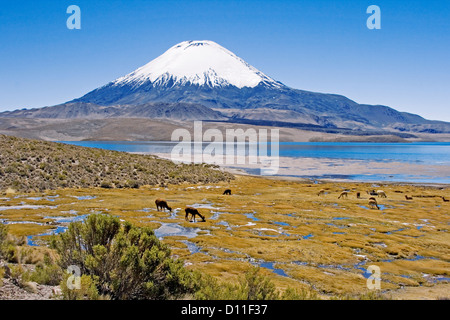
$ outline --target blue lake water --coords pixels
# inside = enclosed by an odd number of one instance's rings
[[[279,156],[291,158],[313,158],[332,161],[341,160],[371,161],[383,163],[394,162],[430,166],[430,165],[450,167],[450,143],[442,142],[398,143],[363,143],[341,142],[279,142]],[[170,154],[177,142],[147,141],[60,141],[65,143],[88,147],[136,153],[155,154]],[[313,178],[341,178],[362,181],[397,181],[431,183],[450,183],[450,176],[441,176],[437,175],[431,176],[427,173],[421,172],[413,172],[409,174],[392,172],[388,174],[353,174],[309,176]],[[257,175],[259,170],[254,168],[242,168],[249,173]],[[300,174],[291,174],[295,176],[308,177],[307,171]],[[270,148],[269,144],[267,151],[270,156]],[[210,144],[204,143],[203,148]],[[248,153],[248,147],[245,152]],[[224,155],[226,150],[223,150]]]

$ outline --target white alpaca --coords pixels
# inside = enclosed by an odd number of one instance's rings
[[[377,191],[378,197],[387,198],[387,197],[386,193],[382,190],[379,190]]]

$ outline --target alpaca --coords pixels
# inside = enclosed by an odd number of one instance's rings
[[[339,199],[342,197],[348,198],[348,191],[342,191],[338,198]]]
[[[172,209],[172,208],[168,206],[167,202],[165,200],[161,199],[156,199],[155,202],[157,209],[157,211],[160,211],[160,208],[163,211],[165,211],[165,209],[168,209],[171,213]]]
[[[204,216],[200,214],[196,208],[188,207],[186,207],[185,210],[186,216],[185,214],[185,218],[188,222],[189,221],[188,217],[190,213],[192,219],[195,223],[195,216],[198,215],[201,219],[202,217],[202,222],[205,222],[206,220]]]
[[[223,193],[223,195],[231,195],[231,190],[230,189],[226,189]]]
[[[368,203],[371,208],[374,208],[375,207],[379,210],[378,204],[377,204],[376,200],[371,199]]]
[[[377,191],[378,197],[387,198],[387,197],[386,193],[382,190],[379,190]]]
[[[408,200],[412,200],[413,198],[414,197],[410,197],[407,195],[405,195],[405,199]]]
[[[359,192],[358,191],[356,195],[358,200],[359,199],[361,198],[361,193]]]
[[[321,196],[325,194],[325,190],[324,189],[321,189],[320,191],[319,189],[318,196]]]
[[[371,192],[367,191],[366,191],[368,195],[377,196],[378,195],[376,191],[374,190],[370,191]]]

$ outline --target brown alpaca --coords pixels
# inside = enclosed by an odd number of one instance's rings
[[[223,195],[231,195],[231,190],[230,189],[226,189],[223,193]]]
[[[196,208],[188,207],[186,207],[185,210],[186,215],[185,216],[185,220],[189,221],[188,217],[190,213],[192,219],[195,223],[195,216],[198,215],[201,219],[202,217],[202,222],[205,222],[206,220],[204,216],[200,214]]]
[[[371,208],[375,207],[379,210],[378,204],[377,204],[376,200],[370,199],[368,203]]]
[[[156,199],[155,202],[157,209],[157,211],[160,211],[160,208],[163,211],[165,211],[165,209],[168,209],[171,213],[172,209],[172,208],[168,206],[167,202],[165,200],[161,199]]]
[[[321,189],[320,191],[319,189],[318,196],[324,195],[325,194],[325,190],[324,189]]]
[[[339,199],[342,197],[348,198],[348,191],[345,191],[341,192],[341,193],[338,198]]]
[[[359,192],[358,191],[356,195],[359,200],[361,197],[361,193]]]
[[[414,197],[410,197],[407,195],[405,195],[405,199],[408,200],[412,200],[413,198]]]

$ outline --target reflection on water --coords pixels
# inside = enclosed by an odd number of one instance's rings
[[[329,159],[332,167],[335,160],[373,161],[382,163],[391,162],[397,162],[413,164],[446,166],[450,166],[450,143],[425,142],[417,143],[368,143],[334,142],[327,143],[321,142],[279,142],[279,157],[302,158]],[[356,174],[334,174],[310,175],[303,171],[301,176],[296,173],[290,174],[294,176],[315,179],[339,179],[363,181],[390,181],[397,182],[408,181],[424,183],[450,183],[450,177],[430,174],[428,175],[421,172],[417,174],[398,174],[394,173],[384,174],[378,173]],[[143,141],[62,141],[61,142],[75,145],[134,153],[155,154],[170,154],[178,142]],[[260,168],[250,167],[242,167],[243,170],[251,174],[260,174]],[[248,155],[249,146],[246,142],[245,151]],[[234,143],[234,150],[236,150],[239,143]],[[209,143],[203,143],[203,148],[209,145]],[[266,147],[269,154],[271,147]],[[223,148],[225,156],[227,148]]]
[[[69,228],[65,226],[57,226],[56,229],[51,230],[47,232],[40,234],[36,236],[27,236],[27,245],[32,246],[39,246],[39,241],[35,240],[32,240],[36,237],[47,236],[54,235],[58,234],[63,233]]]
[[[286,277],[288,277],[288,276],[283,269],[275,268],[274,265],[277,262],[262,262],[260,265],[260,267],[266,268],[271,270],[276,274]]]
[[[154,230],[155,236],[161,239],[168,236],[181,236],[185,237],[190,238],[196,237],[200,231],[203,231],[199,228],[190,228],[184,227],[177,223],[161,223],[161,225],[159,228]]]

